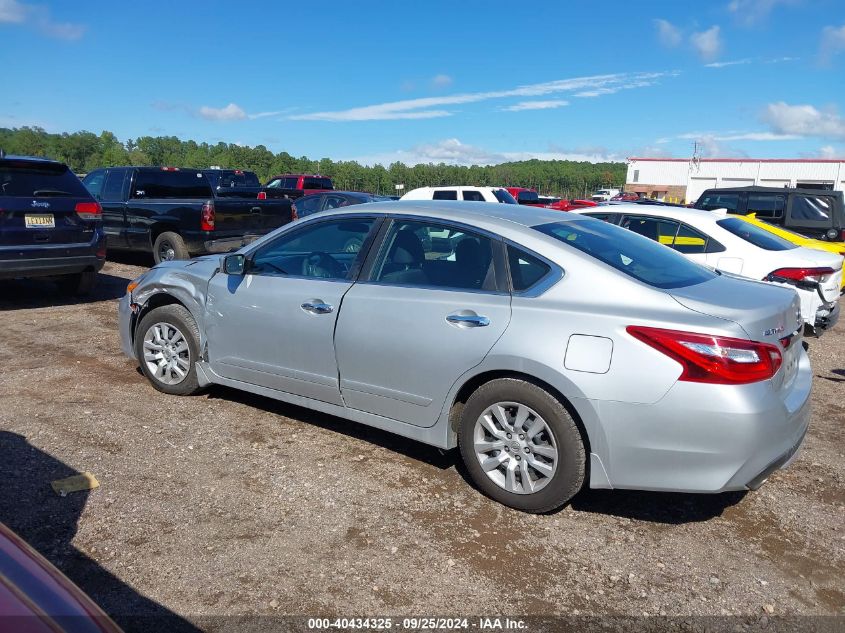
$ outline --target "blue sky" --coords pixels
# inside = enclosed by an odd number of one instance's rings
[[[410,2],[231,2],[178,0],[43,2],[0,0],[0,59],[4,70],[0,86],[0,127],[38,125],[51,132],[112,130],[121,140],[146,135],[263,146],[297,156],[380,162],[485,164],[530,158],[623,159],[628,156],[689,156],[696,141],[703,156],[798,157],[845,158],[845,1],[837,0],[592,1],[588,2],[465,0]]]

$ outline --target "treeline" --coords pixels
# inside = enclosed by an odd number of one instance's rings
[[[66,163],[77,173],[86,173],[98,167],[123,165],[152,166],[162,165],[199,168],[214,166],[255,171],[263,183],[277,173],[317,173],[332,177],[336,188],[393,194],[395,184],[405,184],[405,191],[422,186],[449,185],[493,185],[533,187],[542,193],[569,198],[582,197],[602,186],[620,186],[625,182],[626,168],[623,163],[596,163],[554,160],[550,161],[533,160],[498,164],[493,166],[460,166],[445,164],[420,164],[409,166],[397,161],[386,167],[382,165],[365,166],[353,161],[312,160],[306,157],[296,158],[285,152],[275,154],[262,145],[252,147],[222,143],[212,144],[181,140],[176,137],[157,137],[145,136],[121,142],[112,132],[104,131],[99,135],[85,131],[72,133],[52,134],[36,127],[0,128],[0,148],[11,154],[51,157]]]

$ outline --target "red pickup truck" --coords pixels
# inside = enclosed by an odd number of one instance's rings
[[[310,174],[281,174],[273,177],[265,184],[262,190],[268,198],[284,198],[295,199],[307,194],[334,189],[331,178],[323,176]]]
[[[545,205],[539,201],[538,193],[533,189],[521,187],[506,187],[505,189],[517,200],[518,204],[522,205],[540,207],[544,207]]]

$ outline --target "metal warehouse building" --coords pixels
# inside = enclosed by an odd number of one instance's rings
[[[845,160],[805,159],[749,159],[703,158],[684,159],[676,158],[637,158],[628,158],[627,179],[624,191],[671,202],[694,202],[705,189],[747,186],[798,187],[845,191]]]

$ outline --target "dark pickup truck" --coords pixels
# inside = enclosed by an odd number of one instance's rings
[[[91,171],[82,182],[103,207],[103,224],[110,249],[152,252],[155,262],[174,259],[186,259],[194,255],[229,251],[248,243],[266,233],[295,219],[290,200],[283,199],[263,200],[250,194],[243,197],[217,195],[202,170],[167,167],[113,167]]]

